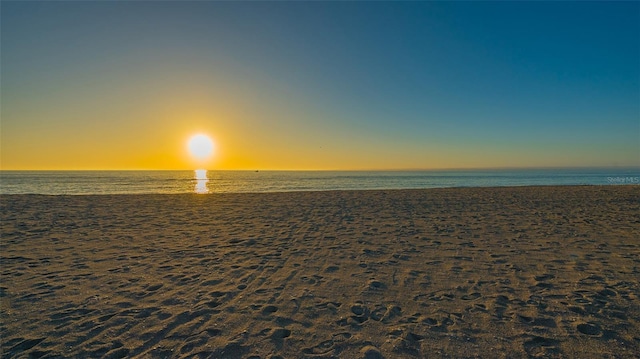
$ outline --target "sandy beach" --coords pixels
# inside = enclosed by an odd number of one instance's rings
[[[573,186],[563,187],[461,188],[450,189],[195,195],[129,195],[75,196],[0,195],[1,248],[0,285],[2,358],[42,357],[255,358],[627,358],[640,356],[640,186]]]

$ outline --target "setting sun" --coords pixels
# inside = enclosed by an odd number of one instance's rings
[[[202,134],[198,134],[193,136],[188,140],[187,144],[189,152],[193,157],[199,160],[203,160],[209,157],[213,152],[214,148],[214,144],[210,137],[206,135]]]

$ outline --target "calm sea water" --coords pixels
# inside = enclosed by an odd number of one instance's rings
[[[338,171],[194,171],[0,171],[0,194],[105,194],[148,193],[204,193],[305,191],[363,189],[402,189],[456,187],[521,186],[528,185],[601,185],[640,184],[640,168],[586,169],[547,170],[417,171],[354,172]]]

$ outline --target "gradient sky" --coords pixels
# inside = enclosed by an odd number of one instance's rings
[[[520,167],[640,166],[640,2],[243,2],[36,2],[1,1],[1,169],[188,169],[204,165],[211,169],[410,169]],[[207,164],[195,163],[186,152],[187,137],[198,132],[208,133],[216,142],[216,156]]]

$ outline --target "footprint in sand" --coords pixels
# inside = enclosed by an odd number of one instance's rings
[[[320,343],[313,347],[302,349],[303,354],[312,355],[318,355],[325,354],[335,349],[335,344],[343,342],[350,338],[352,335],[346,331],[342,333],[337,333],[333,335],[332,339],[326,340]]]
[[[338,302],[332,302],[331,301],[322,303],[316,305],[317,308],[322,309],[327,309],[333,312],[337,311],[337,308],[341,307],[342,303]]]
[[[474,300],[480,297],[481,295],[480,293],[476,292],[473,293],[464,295],[460,298],[463,300]]]
[[[613,290],[609,288],[606,288],[598,292],[599,295],[603,297],[613,297],[617,296],[617,293]]]
[[[540,282],[555,278],[555,276],[551,274],[542,274],[544,275],[535,276],[534,279],[539,282]]]
[[[291,334],[291,330],[283,328],[277,328],[271,333],[270,338],[276,340],[281,340],[290,336]]]
[[[421,322],[427,325],[434,326],[432,325],[437,325],[438,323],[437,319],[431,318],[424,318]]]
[[[356,304],[351,307],[351,312],[355,315],[351,316],[351,318],[358,323],[362,323],[368,320],[370,312],[368,308],[365,306],[361,304]]]
[[[599,325],[598,325],[594,323],[583,323],[577,325],[577,329],[580,333],[591,336],[596,336],[600,335],[602,331]]]
[[[368,284],[368,289],[373,290],[382,290],[386,289],[387,286],[382,282],[377,280],[370,280]]]
[[[553,339],[539,336],[535,336],[524,343],[524,348],[527,353],[531,356],[538,357],[546,357],[555,354],[559,353],[559,349],[557,347],[560,341]]]
[[[29,339],[17,338],[19,339],[15,340],[19,342],[15,345],[10,349],[9,348],[9,353],[17,353],[25,351],[32,348],[37,345],[45,339],[46,338]]]
[[[331,273],[335,272],[339,270],[339,267],[334,265],[333,266],[329,266],[323,270],[327,273]]]
[[[156,284],[149,287],[145,289],[150,292],[156,291],[164,286],[162,285],[164,284]]]
[[[262,310],[262,314],[265,315],[269,315],[278,311],[278,309],[277,307],[272,305],[267,305],[269,306],[265,306]]]
[[[375,310],[371,312],[370,317],[372,319],[376,321],[381,321],[384,317],[387,312],[387,308],[383,306],[379,306],[381,307],[377,307]]]
[[[534,326],[550,328],[556,328],[557,326],[556,322],[554,319],[550,318],[537,318],[521,315],[517,315],[521,322]]]
[[[218,298],[219,297],[225,296],[228,293],[221,291],[214,291],[210,293],[210,296]]]
[[[402,309],[400,306],[394,305],[389,308],[386,313],[382,320],[383,323],[387,323],[391,320],[402,315]]]
[[[384,357],[381,353],[379,349],[373,346],[365,346],[365,347],[361,349],[360,353],[362,358],[365,359],[384,359]]]
[[[313,347],[309,348],[305,348],[301,351],[305,354],[325,354],[333,350],[334,343],[333,340],[326,340]]]

